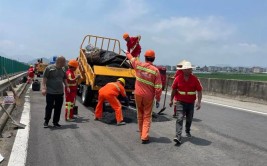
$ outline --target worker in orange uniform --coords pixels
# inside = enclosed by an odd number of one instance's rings
[[[188,61],[184,60],[183,60],[179,63],[178,63],[176,68],[177,70],[174,76],[174,79],[180,75],[184,73],[183,72],[182,70],[178,70],[184,65],[182,64]],[[177,115],[176,109],[176,105],[174,105],[174,111],[173,117],[175,118]],[[176,94],[174,97],[174,104],[176,103],[177,99],[176,98]]]
[[[137,57],[139,58],[141,51],[141,47],[139,43],[141,39],[141,36],[139,35],[135,37],[130,37],[128,33],[124,33],[123,36],[124,40],[128,43],[126,44],[127,48],[127,51],[132,54],[133,57]]]
[[[103,104],[106,99],[110,104],[112,108],[115,112],[116,119],[117,123],[118,126],[127,124],[123,121],[122,108],[120,101],[116,98],[120,95],[123,97],[127,107],[128,105],[129,107],[129,101],[127,95],[126,97],[125,87],[124,89],[125,84],[125,80],[122,78],[118,78],[116,82],[112,82],[108,83],[99,90],[98,103],[96,107],[95,114],[95,120],[99,120],[102,118],[103,108]]]
[[[27,83],[31,83],[34,78],[34,69],[32,65],[30,65],[30,68],[28,70],[28,76]]]
[[[176,136],[173,140],[178,144],[182,143],[181,139],[183,124],[183,120],[185,113],[186,115],[186,122],[185,129],[186,135],[187,137],[191,137],[190,128],[192,123],[194,111],[194,107],[196,98],[196,93],[197,95],[197,99],[196,108],[198,111],[201,107],[202,91],[202,86],[200,82],[197,77],[192,74],[192,70],[193,68],[190,62],[186,62],[182,65],[184,66],[178,70],[183,70],[183,74],[182,74],[175,78],[175,79],[172,86],[172,90],[170,104],[170,108],[173,104],[173,99],[175,95],[177,100],[176,105],[177,114],[176,129]]]
[[[65,104],[65,120],[68,121],[74,121],[73,116],[73,109],[75,105],[75,101],[77,92],[77,79],[81,78],[80,77],[79,75],[75,76],[75,73],[74,73],[78,66],[78,62],[77,61],[73,59],[68,62],[68,70],[66,71],[67,85],[67,86],[65,87],[69,87],[69,91],[67,88],[65,88],[65,95],[66,99]]]
[[[151,123],[152,110],[154,102],[154,97],[156,100],[156,108],[158,108],[162,91],[162,87],[161,76],[159,71],[153,64],[153,63],[155,59],[155,52],[152,50],[147,50],[145,53],[145,62],[141,62],[134,57],[128,52],[126,54],[136,72],[135,93],[136,106],[137,106],[138,113],[137,117],[140,134],[141,139],[143,144],[149,143],[149,131]]]

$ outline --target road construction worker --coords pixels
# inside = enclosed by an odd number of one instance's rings
[[[173,140],[178,144],[181,144],[181,137],[182,133],[183,123],[184,114],[186,114],[186,122],[185,129],[186,135],[187,137],[191,137],[190,129],[192,122],[194,110],[194,106],[196,98],[196,93],[197,95],[197,99],[196,108],[198,111],[201,107],[202,91],[202,86],[200,82],[197,77],[192,74],[192,70],[193,68],[190,62],[185,62],[181,68],[178,69],[183,71],[183,73],[177,77],[175,79],[172,85],[172,90],[170,104],[169,103],[170,107],[173,105],[173,101],[175,94],[177,99],[176,104],[177,115],[176,128],[176,136]]]
[[[117,123],[118,126],[127,124],[123,121],[122,108],[121,104],[117,97],[120,95],[123,97],[127,107],[128,105],[129,107],[129,101],[126,95],[125,88],[124,89],[125,84],[125,80],[122,78],[118,78],[116,82],[112,82],[108,83],[99,90],[98,103],[96,107],[95,114],[95,120],[99,120],[102,118],[103,108],[103,104],[106,99],[110,104],[110,105],[115,112],[115,115]]]
[[[151,123],[152,110],[154,102],[154,97],[156,100],[156,108],[158,108],[162,91],[162,87],[161,76],[159,71],[153,64],[153,63],[155,59],[155,52],[152,50],[147,50],[145,53],[145,62],[141,62],[134,57],[133,57],[131,53],[127,52],[126,55],[132,64],[133,68],[135,69],[136,73],[135,91],[134,91],[137,109],[138,113],[137,117],[138,121],[138,125],[140,133],[140,137],[143,145],[144,144],[149,143],[149,131]]]
[[[141,51],[141,47],[139,43],[140,39],[141,41],[141,36],[139,35],[135,37],[130,37],[128,33],[124,33],[123,36],[124,40],[128,43],[126,44],[127,48],[127,51],[132,54],[133,57],[137,57],[139,58]]]
[[[183,60],[177,64],[176,68],[177,70],[174,76],[174,79],[183,73],[182,70],[178,70],[184,65],[182,64],[188,61],[185,60]],[[174,112],[173,117],[175,118],[177,116],[176,109],[176,105],[175,104],[177,100],[176,98],[176,94],[174,97]]]
[[[31,83],[33,81],[34,77],[34,70],[33,65],[30,65],[30,68],[28,70],[28,76],[27,83]]]
[[[73,109],[75,105],[76,96],[77,92],[77,79],[81,78],[80,77],[79,75],[75,76],[75,73],[74,73],[78,66],[78,62],[77,61],[73,59],[68,62],[68,68],[66,72],[67,83],[69,90],[69,92],[67,88],[65,88],[65,99],[66,97],[65,106],[65,120],[68,121],[74,121],[73,116]]]

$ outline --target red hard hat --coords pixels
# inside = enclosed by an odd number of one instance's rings
[[[69,61],[68,64],[69,66],[77,68],[78,66],[78,62],[75,60],[73,59]]]
[[[152,50],[150,49],[146,51],[144,56],[147,57],[149,57],[154,58],[155,56],[155,52]]]

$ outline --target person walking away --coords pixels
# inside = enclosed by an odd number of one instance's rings
[[[28,76],[27,83],[30,83],[28,84],[32,83],[32,82],[34,78],[34,70],[33,65],[30,65],[30,68],[28,70]]]
[[[123,36],[124,40],[128,43],[126,43],[127,49],[128,52],[132,54],[131,55],[134,57],[138,57],[137,58],[139,61],[139,57],[141,52],[141,47],[139,41],[140,43],[141,37],[140,35],[139,35],[135,37],[130,37],[128,33],[124,33]]]
[[[180,75],[183,74],[182,70],[178,70],[183,66],[183,63],[188,62],[186,60],[182,60],[181,62],[177,64],[177,69],[176,67],[177,70],[174,76],[174,79]],[[174,99],[174,112],[173,116],[175,119],[177,115],[176,108],[176,103],[177,99],[175,94]]]
[[[182,65],[184,66],[178,70],[183,70],[183,74],[182,74],[175,78],[172,87],[171,99],[169,104],[172,108],[174,96],[176,95],[177,102],[176,103],[177,116],[176,125],[176,136],[173,140],[178,144],[181,144],[182,142],[181,138],[183,125],[183,120],[185,114],[186,116],[186,122],[185,129],[186,135],[187,137],[191,137],[190,129],[192,122],[193,118],[194,108],[196,97],[196,93],[197,95],[197,99],[196,108],[198,111],[201,107],[202,91],[202,86],[200,82],[197,77],[192,74],[192,70],[193,68],[190,62],[186,62]]]
[[[66,71],[67,87],[65,87],[65,120],[68,121],[74,121],[73,116],[73,109],[75,105],[75,101],[77,93],[77,79],[81,78],[80,77],[79,75],[75,76],[75,73],[74,73],[78,66],[78,62],[74,59],[68,62],[68,70]],[[69,89],[71,91],[68,91],[68,87]]]
[[[156,101],[156,108],[159,108],[159,104],[162,91],[162,85],[160,73],[158,69],[153,65],[153,63],[155,59],[155,52],[152,50],[147,50],[145,53],[145,62],[141,62],[135,57],[133,57],[131,53],[127,52],[126,55],[132,64],[133,68],[135,69],[136,73],[135,92],[134,90],[136,103],[138,113],[137,117],[138,121],[138,125],[140,133],[140,137],[143,145],[149,143],[149,132],[151,124],[152,108],[153,108],[154,100],[155,97]]]
[[[119,78],[118,77],[117,82],[112,82],[108,83],[99,90],[98,103],[96,107],[95,114],[95,120],[99,120],[102,118],[103,108],[103,104],[106,99],[110,104],[110,105],[115,112],[115,115],[117,123],[118,126],[127,124],[123,121],[122,108],[121,104],[117,97],[120,95],[125,98],[124,99],[127,107],[128,105],[129,107],[129,101],[127,95],[126,97],[125,87],[124,89],[125,84],[125,80],[123,78]]]
[[[69,88],[67,86],[66,75],[63,69],[65,65],[66,61],[64,57],[60,56],[56,59],[56,63],[51,65],[47,66],[44,72],[44,74],[42,82],[42,94],[47,97],[46,98],[45,118],[43,119],[45,120],[44,124],[44,128],[47,128],[48,126],[49,121],[51,117],[52,111],[54,108],[54,112],[53,121],[54,127],[60,127],[62,126],[58,123],[60,119],[61,110],[63,102],[63,94],[64,96],[63,83],[64,83],[66,87],[68,92],[69,92]]]

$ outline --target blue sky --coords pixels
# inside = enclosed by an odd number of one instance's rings
[[[125,43],[122,39],[122,33],[127,32],[133,36],[140,34],[141,36],[142,56],[146,49],[154,49],[156,53],[156,64],[169,65],[175,65],[180,61],[184,59],[191,61],[193,64],[202,66],[205,65],[256,66],[267,67],[267,0],[261,0],[173,0],[166,1],[140,0],[41,0],[0,0],[0,55],[27,62],[32,59],[42,57],[50,58],[55,55],[62,55],[69,59],[77,57],[82,39],[86,34],[90,34],[115,38],[120,40],[122,48],[125,48]]]

